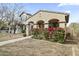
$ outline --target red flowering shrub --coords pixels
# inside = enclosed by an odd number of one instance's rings
[[[64,28],[58,27],[49,27],[48,30],[49,34],[48,32],[50,40],[51,41],[53,41],[63,43],[64,41],[64,32],[65,34]]]
[[[50,32],[55,30],[57,28],[53,27],[49,27],[48,30]]]
[[[64,28],[58,27],[49,27],[48,30],[50,32],[57,30],[64,30]]]

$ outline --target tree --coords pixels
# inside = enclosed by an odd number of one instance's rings
[[[7,7],[2,4],[0,4],[0,29],[7,26],[6,22],[5,22],[7,10],[8,10]]]
[[[19,15],[22,10],[22,6],[20,6],[17,4],[0,4],[0,20],[6,22],[7,22],[8,28],[9,26],[9,31],[7,32],[10,32],[11,31],[12,33],[11,27],[14,31],[15,34],[16,30],[16,25],[15,21],[18,20],[19,22]],[[12,26],[13,26],[13,27],[12,28]]]

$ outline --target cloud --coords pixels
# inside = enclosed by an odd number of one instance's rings
[[[68,11],[64,11],[67,13],[71,13],[71,11],[69,9]]]
[[[79,6],[79,3],[61,3],[57,5],[59,6],[57,7],[66,6],[70,6],[68,5],[73,6]]]

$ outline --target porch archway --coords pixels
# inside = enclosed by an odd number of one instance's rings
[[[28,23],[29,31],[29,35],[31,35],[33,30],[34,23],[35,22],[31,21]]]
[[[37,23],[37,28],[42,29],[44,29],[44,21],[43,20],[39,20]]]
[[[48,21],[49,25],[49,27],[59,27],[59,20],[57,19],[52,19]]]

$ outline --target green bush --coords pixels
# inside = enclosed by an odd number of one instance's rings
[[[20,32],[24,33],[27,31],[23,30]]]
[[[44,39],[48,40],[49,38],[49,33],[46,29],[44,32]]]
[[[33,29],[32,35],[33,33],[33,38],[38,39],[39,37],[39,29]]]
[[[64,43],[64,34],[65,36],[64,32],[65,34],[64,30],[57,30],[55,31],[54,31],[52,35],[53,39],[55,42]]]
[[[33,33],[33,38],[38,39],[44,39],[44,32],[41,30],[37,29],[33,29],[32,35]]]
[[[26,37],[26,33],[25,34],[24,32],[23,37]]]
[[[42,30],[42,31],[38,29],[34,29],[32,35],[33,33],[33,38],[38,39],[45,39],[49,41],[59,42],[60,43],[64,43],[64,35],[65,31],[61,29],[59,30],[57,30],[50,32],[46,29]]]
[[[44,33],[40,32],[38,36],[38,39],[44,39]]]

